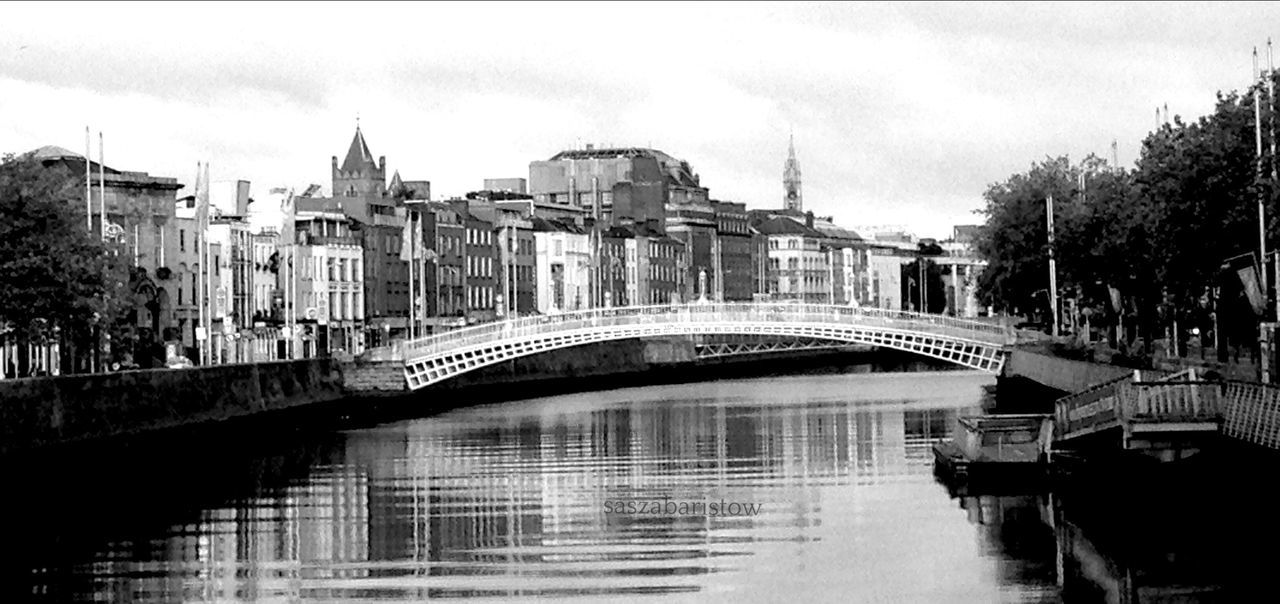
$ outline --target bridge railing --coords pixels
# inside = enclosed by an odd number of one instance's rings
[[[1225,409],[1221,385],[1217,383],[1199,380],[1194,368],[1155,380],[1132,383],[1133,393],[1125,399],[1124,418],[1129,419],[1169,421],[1207,421],[1221,418]]]
[[[985,343],[1002,345],[1010,341],[1010,334],[1005,327],[997,324],[915,312],[830,305],[770,303],[692,303],[681,305],[671,305],[605,308],[521,318],[473,326],[404,342],[401,349],[405,355],[419,355],[487,343],[496,340],[562,332],[577,329],[657,323],[696,322],[700,323],[774,321],[855,324],[921,331],[976,340]]]
[[[1222,418],[1225,408],[1225,401],[1220,383],[1199,380],[1193,370],[1170,375],[1164,372],[1137,370],[1132,373],[1093,386],[1083,391],[1060,398],[1055,403],[1055,432],[1065,439],[1132,421],[1181,422],[1210,421]]]
[[[1098,429],[1119,421],[1121,412],[1119,401],[1122,397],[1121,390],[1133,380],[1132,375],[1124,375],[1117,378],[1091,386],[1082,391],[1056,399],[1054,411],[1055,434],[1065,437],[1082,431]]]

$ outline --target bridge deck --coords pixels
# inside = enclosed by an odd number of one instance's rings
[[[761,303],[697,303],[693,304],[600,309],[517,319],[466,328],[403,343],[400,353],[406,364],[406,378],[410,387],[416,389],[486,365],[554,349],[595,342],[637,337],[706,334],[766,335],[790,338],[805,338],[895,348],[946,360],[977,369],[998,372],[1004,363],[1005,347],[1013,342],[1013,334],[1001,325],[937,315],[828,305]]]

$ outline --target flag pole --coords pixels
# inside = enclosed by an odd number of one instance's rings
[[[99,203],[100,225],[100,236],[104,239],[106,234],[107,220],[105,212],[105,162],[103,136],[101,130],[99,133],[99,188],[100,192]]]
[[[1267,43],[1268,62],[1267,79],[1269,114],[1270,160],[1270,179],[1268,183],[1268,192],[1273,194],[1277,177],[1276,156],[1277,149],[1275,135],[1274,81],[1274,73],[1271,38],[1268,38]],[[1280,293],[1276,299],[1275,315],[1272,319],[1280,319]],[[1280,285],[1280,273],[1273,273],[1272,282]]]
[[[203,243],[199,226],[199,202],[202,173],[201,164],[198,160],[194,191],[196,215],[196,230],[195,235],[196,239],[197,265],[200,269],[196,271],[195,277],[197,284],[196,300],[194,301],[197,307],[197,324],[198,330],[204,330],[204,282],[201,271],[207,270],[203,256]],[[206,359],[208,333],[205,331],[205,341],[200,341],[197,337],[197,344],[199,348],[199,361],[202,366],[207,364]]]
[[[285,330],[285,357],[290,360],[294,359],[293,347],[292,310],[293,274],[293,235],[290,231],[290,222],[286,214],[282,227],[281,235],[284,245],[284,253],[282,257],[285,278],[283,307]],[[286,211],[291,211],[293,190],[289,190],[286,202]]]
[[[87,232],[92,234],[92,207],[91,194],[92,184],[91,161],[91,138],[90,127],[86,125],[85,130],[85,155],[84,153],[86,179],[85,186],[86,220]]]
[[[1260,284],[1265,300],[1268,290],[1268,280],[1265,268],[1266,256],[1266,229],[1264,192],[1261,188],[1264,173],[1261,120],[1261,101],[1262,87],[1258,86],[1254,93],[1255,123],[1255,147],[1257,162],[1256,169],[1257,173],[1258,189],[1257,205],[1259,222],[1259,261],[1263,268],[1260,272]],[[1257,50],[1255,46],[1253,57],[1255,78],[1259,76]]]
[[[411,207],[407,208],[406,217],[409,223],[407,231],[410,235],[408,243],[409,249],[408,276],[409,286],[409,310],[408,317],[409,321],[408,330],[408,339],[413,340],[415,336],[416,318],[416,304],[414,276],[414,267],[416,256],[416,249],[415,245],[416,233],[416,229],[413,220],[414,213]]]
[[[1051,194],[1046,199],[1048,244],[1049,288],[1050,309],[1053,315],[1052,328],[1052,334],[1055,338],[1059,336],[1059,328],[1058,305],[1056,285],[1056,266],[1054,254],[1054,222],[1053,199]]]

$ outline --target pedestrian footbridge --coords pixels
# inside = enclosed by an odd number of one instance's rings
[[[765,303],[695,303],[675,305],[608,308],[523,318],[473,326],[402,343],[398,355],[403,359],[408,387],[413,391],[454,377],[466,372],[512,359],[584,344],[633,338],[688,335],[761,335],[825,340],[882,347],[910,352],[997,374],[1005,361],[1007,347],[1013,343],[1013,334],[998,324],[911,312],[826,305]]]

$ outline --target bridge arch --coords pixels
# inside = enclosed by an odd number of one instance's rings
[[[876,346],[910,352],[997,374],[1003,366],[1010,335],[1001,325],[920,313],[826,305],[765,303],[695,303],[676,305],[608,308],[518,319],[474,326],[403,343],[400,352],[409,389],[418,389],[474,370],[512,359],[584,344],[634,338],[681,335],[763,335],[819,339]]]

